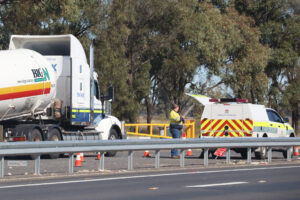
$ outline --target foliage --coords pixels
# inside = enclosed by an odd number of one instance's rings
[[[109,85],[113,85],[115,89],[115,101],[113,105],[113,112],[117,117],[131,121],[135,121],[140,113],[144,111],[148,114],[147,120],[150,122],[154,114],[167,114],[171,103],[178,103],[183,109],[191,105],[184,92],[198,92],[216,97],[227,96],[243,98],[248,98],[250,102],[266,104],[277,109],[282,108],[292,110],[294,122],[299,118],[298,110],[300,102],[296,91],[300,88],[298,59],[300,54],[300,40],[299,5],[298,1],[290,0],[232,0],[184,0],[127,0],[90,0],[86,1],[68,0],[63,1],[55,0],[0,0],[0,49],[8,49],[10,34],[72,34],[79,38],[87,51],[91,40],[95,38],[95,62],[103,94]]]
[[[0,27],[1,33],[0,42],[3,49],[8,49],[9,38],[11,34],[26,34],[39,35],[52,34],[72,34],[80,38],[87,35],[89,28],[96,22],[89,19],[93,19],[93,13],[97,12],[94,8],[96,3],[92,1],[81,1],[67,0],[63,1],[57,0],[23,0],[21,1],[13,0],[0,1]]]
[[[261,43],[267,45],[271,48],[271,56],[266,66],[265,71],[266,74],[269,78],[269,84],[267,99],[268,105],[278,110],[282,110],[282,108],[289,108],[293,113],[293,122],[295,125],[298,133],[300,130],[300,125],[295,124],[299,116],[298,108],[295,104],[294,100],[294,96],[291,89],[298,85],[297,80],[294,78],[298,76],[296,72],[299,67],[297,64],[300,54],[299,44],[300,46],[300,28],[297,2],[293,1],[280,0],[258,1],[254,1],[236,0],[235,3],[236,8],[240,13],[244,13],[252,17],[255,21],[256,25],[260,28],[261,33]],[[288,96],[290,99],[286,100]]]

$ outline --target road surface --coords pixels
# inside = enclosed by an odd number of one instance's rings
[[[16,181],[4,182],[0,183],[0,189],[1,199],[10,200],[20,199],[25,200],[97,200],[101,199],[110,200],[114,199],[133,200],[151,200],[155,199],[172,200],[191,200],[195,199],[216,200],[253,200],[257,200],[261,199],[266,200],[298,200],[300,197],[300,165],[271,165],[273,166],[240,167],[232,168],[191,170],[187,169],[178,171],[166,172],[152,172],[112,175],[88,176],[59,178],[46,180]]]

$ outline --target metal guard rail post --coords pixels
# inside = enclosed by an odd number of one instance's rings
[[[44,154],[61,153],[69,153],[69,173],[73,173],[73,154],[77,152],[101,152],[101,158],[99,162],[99,169],[100,171],[104,170],[104,152],[111,151],[128,151],[128,169],[133,170],[133,152],[141,150],[155,150],[155,168],[159,168],[160,150],[167,150],[175,148],[180,149],[180,166],[184,168],[184,151],[187,149],[204,149],[204,165],[208,165],[208,148],[247,148],[248,163],[251,163],[251,148],[261,147],[265,147],[269,148],[268,153],[268,161],[272,162],[272,148],[275,147],[293,148],[293,146],[300,146],[300,138],[203,138],[201,139],[188,139],[184,140],[176,139],[167,139],[163,140],[159,139],[147,140],[125,140],[85,141],[63,141],[31,142],[0,143],[0,177],[4,178],[4,157],[7,156],[30,155],[35,155],[35,174],[40,175],[40,156]],[[291,154],[288,150],[287,161],[291,161]],[[230,153],[227,153],[228,158],[227,163],[230,161]]]

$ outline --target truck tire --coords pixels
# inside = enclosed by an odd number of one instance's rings
[[[119,139],[117,132],[115,129],[111,129],[110,132],[110,134],[108,140],[115,140]],[[110,152],[106,152],[105,156],[109,157],[113,157],[118,153],[115,151],[108,151]]]
[[[36,142],[43,141],[42,135],[39,129],[35,128],[28,134],[28,141],[32,141]]]
[[[60,141],[62,140],[61,137],[59,130],[55,128],[54,128],[50,130],[48,134],[48,141]],[[47,156],[51,159],[56,159],[60,157],[60,156],[64,154],[50,154]]]
[[[39,129],[35,128],[33,129],[28,134],[28,141],[39,142],[39,141],[43,141],[42,135]],[[32,159],[35,159],[36,156],[34,155],[30,155],[31,160]]]

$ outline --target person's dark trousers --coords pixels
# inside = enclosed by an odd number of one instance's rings
[[[172,135],[173,139],[177,139],[181,137],[181,131],[182,130],[178,129],[171,128],[170,131]],[[178,150],[176,149],[172,149],[171,152],[171,157],[176,156],[178,156]]]

